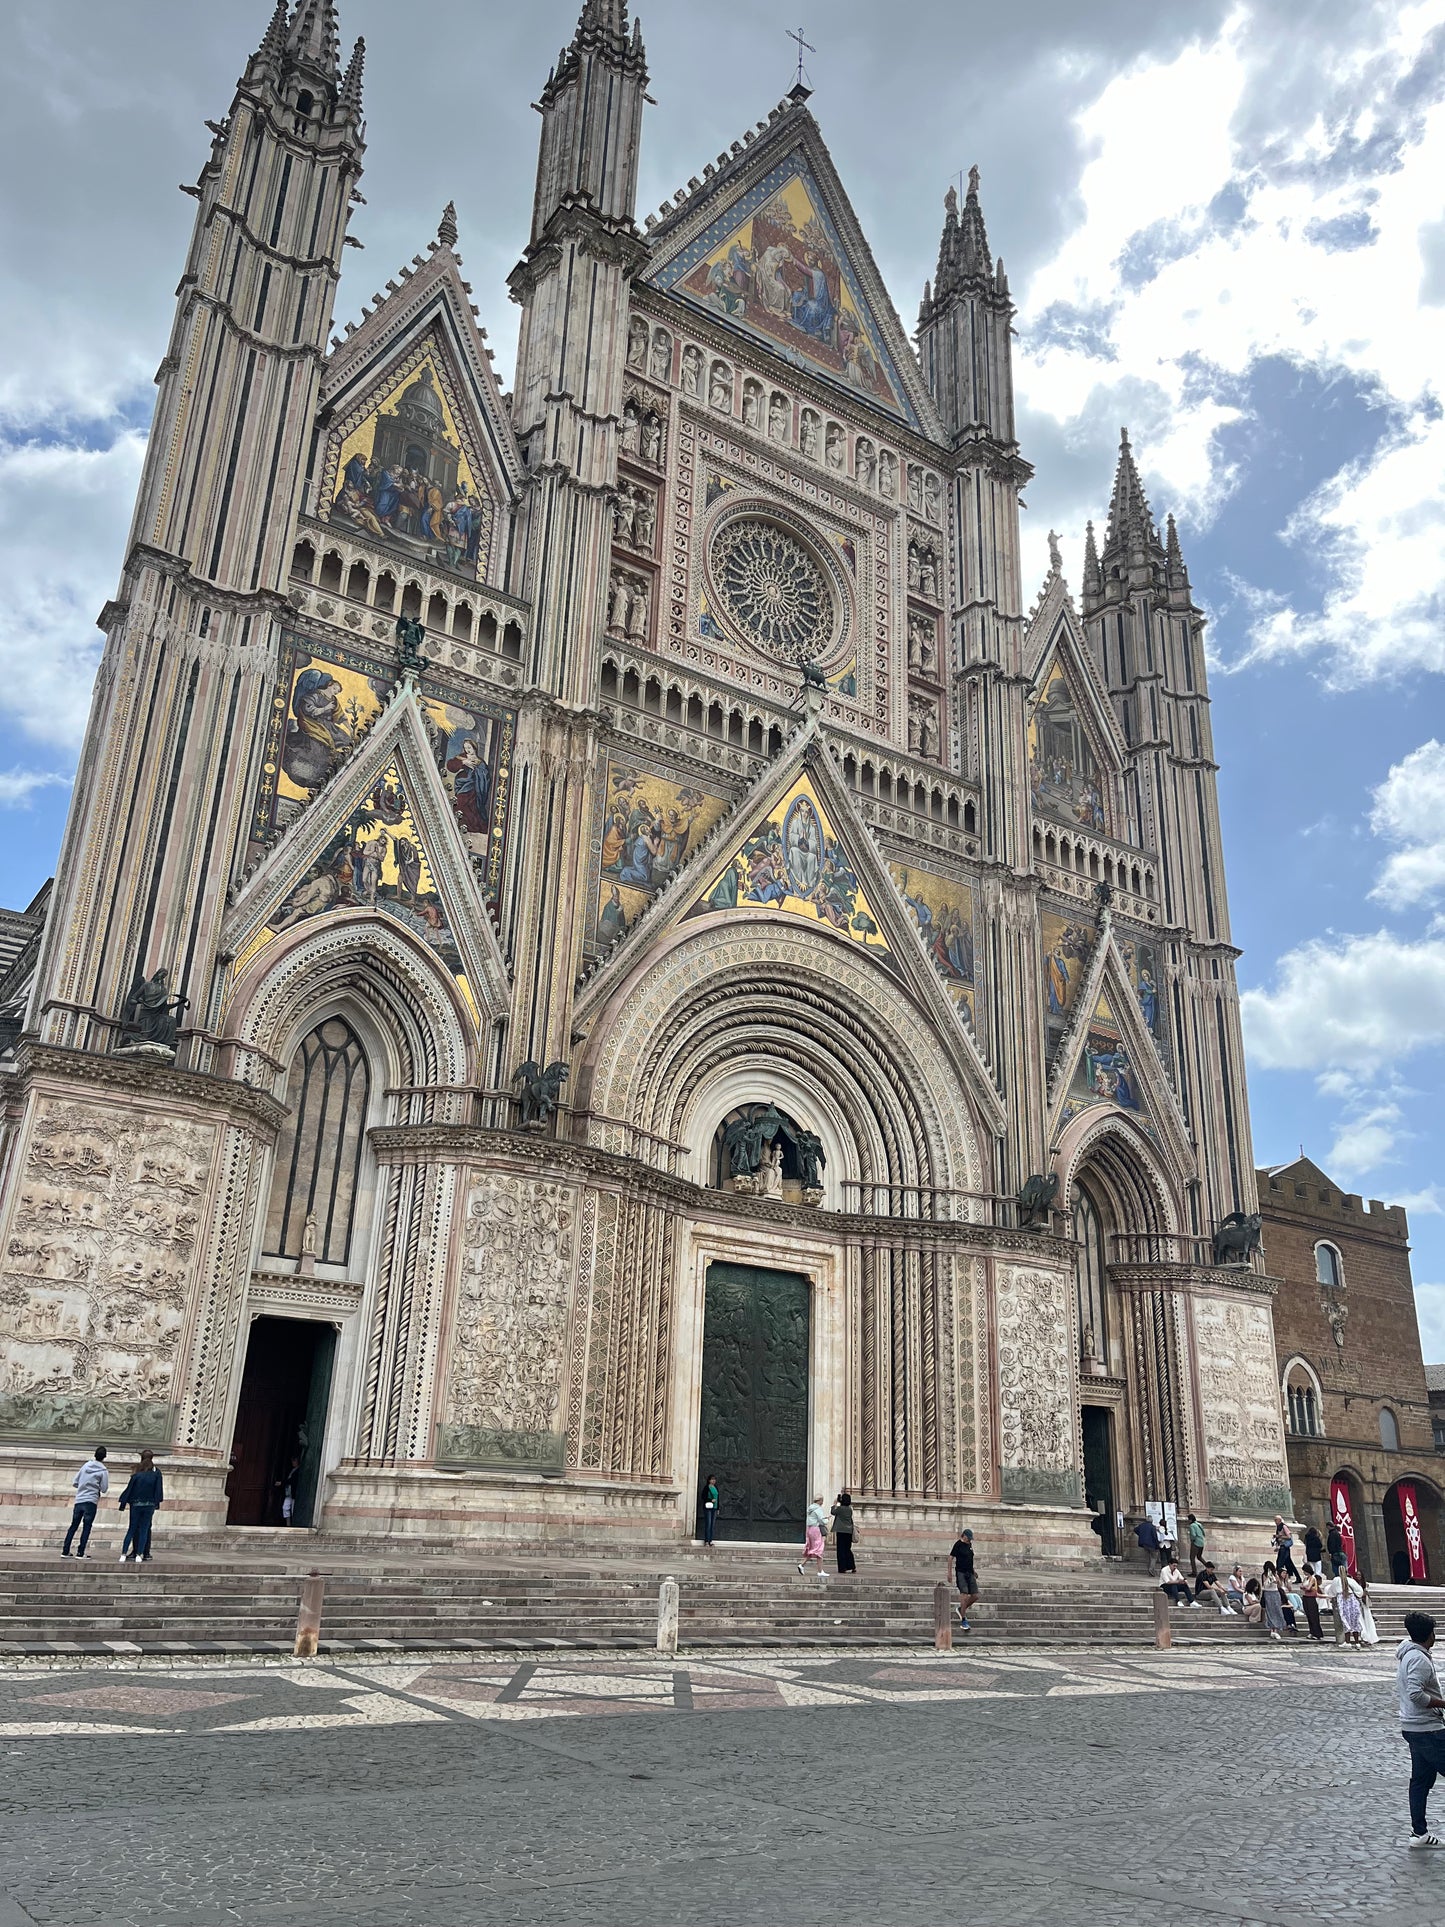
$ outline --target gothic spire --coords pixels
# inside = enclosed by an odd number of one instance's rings
[[[442,246],[455,247],[459,233],[454,203],[450,200],[444,208],[437,231],[437,240]]]
[[[1159,538],[1134,458],[1127,428],[1123,428],[1104,546],[1105,556],[1116,550],[1139,548],[1159,549]]]
[[[340,42],[334,0],[300,0],[291,18],[287,39],[287,49],[297,62],[310,66],[334,82],[340,81]]]
[[[967,192],[961,213],[956,189],[950,186],[945,197],[945,220],[940,246],[937,272],[931,291],[925,292],[924,309],[926,315],[934,305],[941,306],[971,283],[986,282],[993,273],[986,232],[978,196],[979,170],[974,166],[969,172]],[[1007,281],[999,281],[1000,291],[1007,293]]]
[[[258,58],[268,58],[274,61],[279,61],[285,50],[289,11],[288,0],[278,0],[258,51]]]
[[[1102,577],[1093,523],[1090,519],[1086,526],[1086,539],[1083,576],[1083,593],[1086,598],[1098,595],[1102,588]]]

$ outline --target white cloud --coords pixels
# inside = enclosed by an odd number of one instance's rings
[[[1425,1361],[1431,1363],[1445,1361],[1445,1283],[1417,1282],[1414,1288],[1422,1351]]]
[[[33,739],[73,749],[82,735],[101,642],[94,620],[115,586],[143,453],[144,437],[125,430],[95,449],[68,443],[0,443],[0,552],[6,559],[0,578],[0,704]]]
[[[1361,12],[1357,30],[1316,35],[1303,68],[1262,5],[1244,6],[1169,60],[1143,59],[1076,115],[1076,130],[1093,155],[1080,178],[1075,229],[1023,290],[1017,391],[1024,412],[1093,445],[1101,472],[1118,422],[1128,420],[1158,509],[1173,505],[1195,527],[1209,520],[1242,477],[1226,460],[1217,435],[1249,406],[1248,376],[1267,357],[1344,379],[1379,406],[1390,433],[1375,451],[1318,487],[1278,533],[1309,564],[1315,591],[1258,592],[1242,659],[1317,653],[1339,685],[1414,668],[1445,669],[1441,555],[1445,548],[1445,420],[1440,413],[1439,313],[1421,302],[1438,253],[1439,181],[1445,173],[1445,106],[1426,79],[1429,37],[1445,18],[1442,0],[1424,5]],[[1043,472],[1030,493],[1041,514],[1026,533],[1026,571],[1042,571],[1047,522],[1074,531],[1103,505],[1075,462],[1058,482]]]
[[[1327,1168],[1338,1177],[1364,1176],[1390,1159],[1400,1138],[1403,1113],[1398,1105],[1384,1104],[1372,1107],[1359,1116],[1348,1118],[1341,1123],[1326,1160]]]
[[[1445,1215],[1445,1192],[1439,1184],[1430,1184],[1417,1191],[1396,1194],[1391,1201],[1407,1211],[1411,1216],[1430,1215]]]
[[[1391,767],[1385,780],[1374,791],[1371,826],[1378,834],[1402,846],[1389,857],[1371,895],[1397,909],[1428,899],[1445,889],[1445,744],[1432,739]]]
[[[0,772],[0,807],[26,807],[37,790],[54,786],[68,786],[71,779],[62,773],[15,769]]]
[[[1251,1063],[1264,1069],[1315,1070],[1391,1062],[1445,1042],[1445,939],[1405,941],[1384,932],[1312,940],[1286,953],[1278,962],[1275,988],[1245,990],[1240,1004]]]

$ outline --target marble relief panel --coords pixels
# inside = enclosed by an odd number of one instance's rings
[[[1291,1508],[1271,1309],[1265,1302],[1195,1297],[1192,1309],[1211,1512],[1267,1518],[1277,1511],[1290,1514]]]
[[[0,1434],[51,1437],[106,1436],[109,1440],[162,1443],[170,1438],[177,1351],[184,1322],[194,1250],[215,1149],[216,1125],[185,1119],[169,1120],[57,1100],[41,1100],[6,1240],[0,1287]]]
[[[1072,1280],[1063,1274],[1036,1268],[1001,1266],[996,1277],[995,1310],[1000,1411],[1000,1455],[1003,1499],[1079,1503],[1081,1494],[1075,1444],[1073,1334],[1075,1311]]]

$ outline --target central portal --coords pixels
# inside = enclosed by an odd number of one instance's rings
[[[808,1378],[810,1302],[809,1279],[796,1273],[713,1262],[706,1275],[698,1484],[713,1476],[719,1486],[718,1535],[725,1539],[801,1541],[807,1504]]]

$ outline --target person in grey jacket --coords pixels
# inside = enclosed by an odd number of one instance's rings
[[[87,1548],[99,1501],[109,1490],[109,1476],[105,1465],[106,1447],[99,1445],[94,1448],[93,1456],[83,1464],[72,1481],[76,1495],[71,1522],[63,1543],[62,1556],[70,1557],[72,1541],[78,1528],[81,1536],[75,1557],[87,1558]]]
[[[1398,1707],[1402,1733],[1411,1754],[1412,1768],[1409,1791],[1412,1849],[1445,1848],[1445,1840],[1428,1829],[1426,1808],[1429,1792],[1445,1768],[1445,1700],[1432,1656],[1437,1623],[1431,1615],[1413,1610],[1403,1616],[1407,1637],[1396,1650]]]
[[[130,1518],[119,1562],[124,1563],[133,1556],[137,1562],[150,1560],[151,1529],[155,1511],[164,1502],[163,1475],[154,1465],[152,1451],[142,1450],[139,1468],[133,1473],[118,1502],[121,1511],[129,1508]]]

